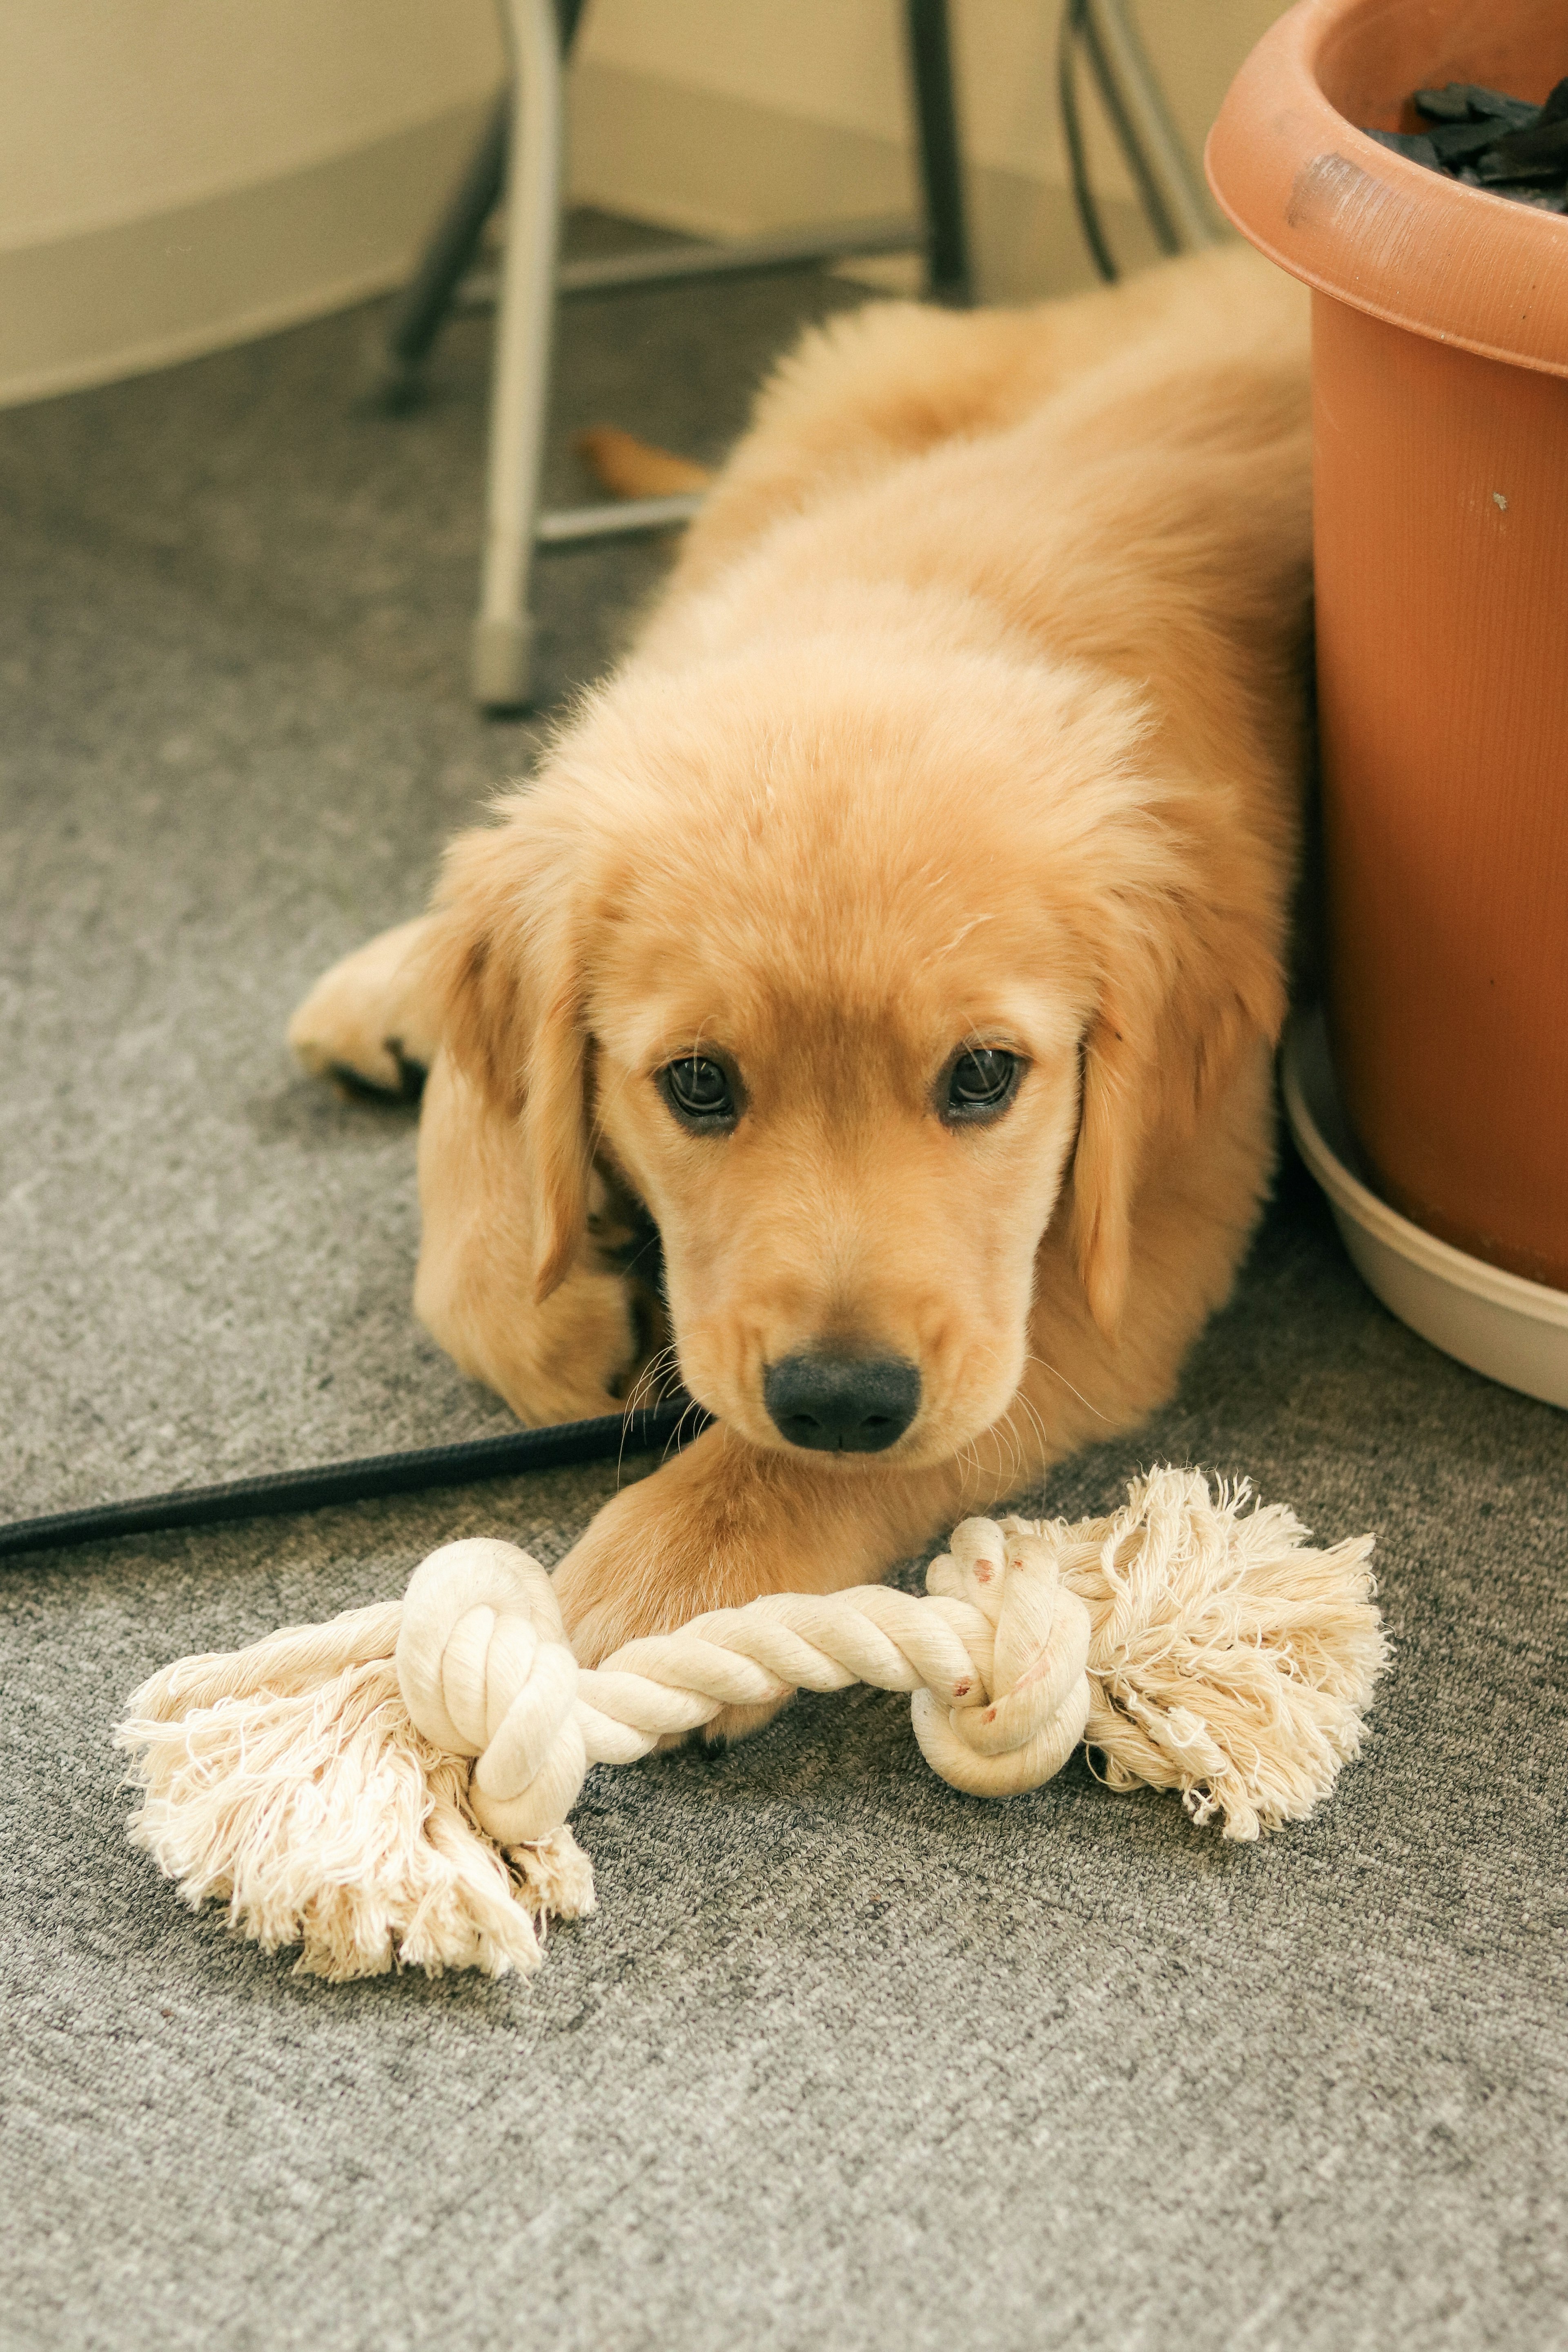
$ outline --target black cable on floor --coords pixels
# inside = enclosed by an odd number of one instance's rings
[[[488,1439],[364,1457],[52,1514],[0,1525],[0,1558],[122,1537],[313,1509],[399,1494],[464,1486],[492,1478],[646,1453],[698,1434],[710,1417],[686,1400],[625,1415],[611,1415]]]

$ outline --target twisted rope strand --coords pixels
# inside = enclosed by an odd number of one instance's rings
[[[634,1761],[667,1737],[698,1728],[726,1707],[779,1704],[798,1687],[827,1692],[860,1682],[914,1695],[916,1736],[937,1771],[973,1793],[1010,1794],[1049,1777],[1079,1741],[1088,1712],[1089,1612],[1060,1588],[1048,1546],[1033,1533],[1007,1538],[989,1522],[971,1521],[956,1533],[954,1553],[932,1573],[950,1589],[924,1600],[876,1584],[826,1595],[770,1595],[743,1608],[708,1612],[673,1633],[630,1642],[595,1669],[578,1668],[565,1638],[549,1577],[516,1548],[484,1539],[449,1546],[426,1561],[409,1584],[396,1650],[400,1686],[412,1720],[435,1746],[476,1759],[471,1796],[477,1819],[502,1844],[531,1843],[563,1827],[591,1763]]]

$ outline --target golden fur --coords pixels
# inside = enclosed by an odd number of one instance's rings
[[[1078,1444],[1131,1427],[1169,1393],[1191,1339],[1228,1290],[1271,1174],[1270,1052],[1279,1024],[1302,751],[1300,652],[1310,573],[1305,325],[1299,289],[1239,249],[1169,266],[1127,287],[1031,311],[963,316],[888,303],[811,334],[766,386],[632,656],[570,718],[533,783],[453,846],[432,916],[336,968],[301,1009],[290,1034],[310,1067],[347,1065],[387,1082],[386,1038],[431,1066],[419,1144],[424,1238],[415,1304],[434,1336],[530,1423],[613,1410],[669,1339],[685,1384],[721,1423],[604,1508],[556,1575],[581,1655],[771,1589],[828,1589],[873,1577],[964,1512],[986,1508]],[[920,1411],[887,1453],[847,1456],[793,1449],[763,1409],[763,1368],[814,1346],[908,1358],[921,1370]],[[1016,1101],[996,1125],[953,1129],[931,1108],[937,1074],[965,1044],[1008,1047],[1027,1064]],[[699,1051],[724,1056],[744,1084],[744,1116],[730,1136],[692,1135],[673,1118],[654,1082],[664,1064]],[[663,1235],[668,1307],[628,1279],[611,1245],[639,1202]]]

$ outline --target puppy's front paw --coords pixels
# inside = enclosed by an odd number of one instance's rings
[[[425,1034],[429,1025],[418,1000],[412,953],[427,929],[427,919],[420,918],[384,932],[330,969],[316,983],[291,1017],[287,1033],[289,1045],[308,1073],[407,1099],[416,1098],[437,1041]]]
[[[706,1612],[744,1605],[766,1592],[826,1592],[878,1578],[935,1523],[931,1498],[915,1482],[826,1475],[813,1459],[754,1450],[715,1426],[649,1477],[608,1502],[554,1573],[556,1591],[578,1658],[595,1666],[628,1641],[677,1629]],[[706,1728],[709,1739],[739,1736],[770,1718],[776,1706],[727,1708]]]
[[[676,1630],[707,1611],[743,1605],[763,1591],[790,1589],[795,1581],[786,1541],[760,1551],[753,1543],[735,1540],[739,1532],[689,1470],[689,1457],[710,1444],[706,1437],[676,1461],[617,1496],[603,1508],[554,1572],[553,1581],[574,1649],[584,1665],[599,1665],[627,1642]],[[777,1706],[725,1707],[701,1734],[710,1742],[742,1736],[769,1719]]]

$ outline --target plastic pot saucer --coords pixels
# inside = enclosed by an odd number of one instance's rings
[[[1547,1402],[1568,1409],[1568,1293],[1527,1280],[1448,1245],[1392,1210],[1363,1181],[1353,1141],[1341,1110],[1322,1014],[1317,1010],[1293,1016],[1281,1053],[1282,1093],[1291,1133],[1308,1168],[1327,1196],[1348,1254],[1372,1291],[1398,1318],[1441,1350],[1489,1378]]]

